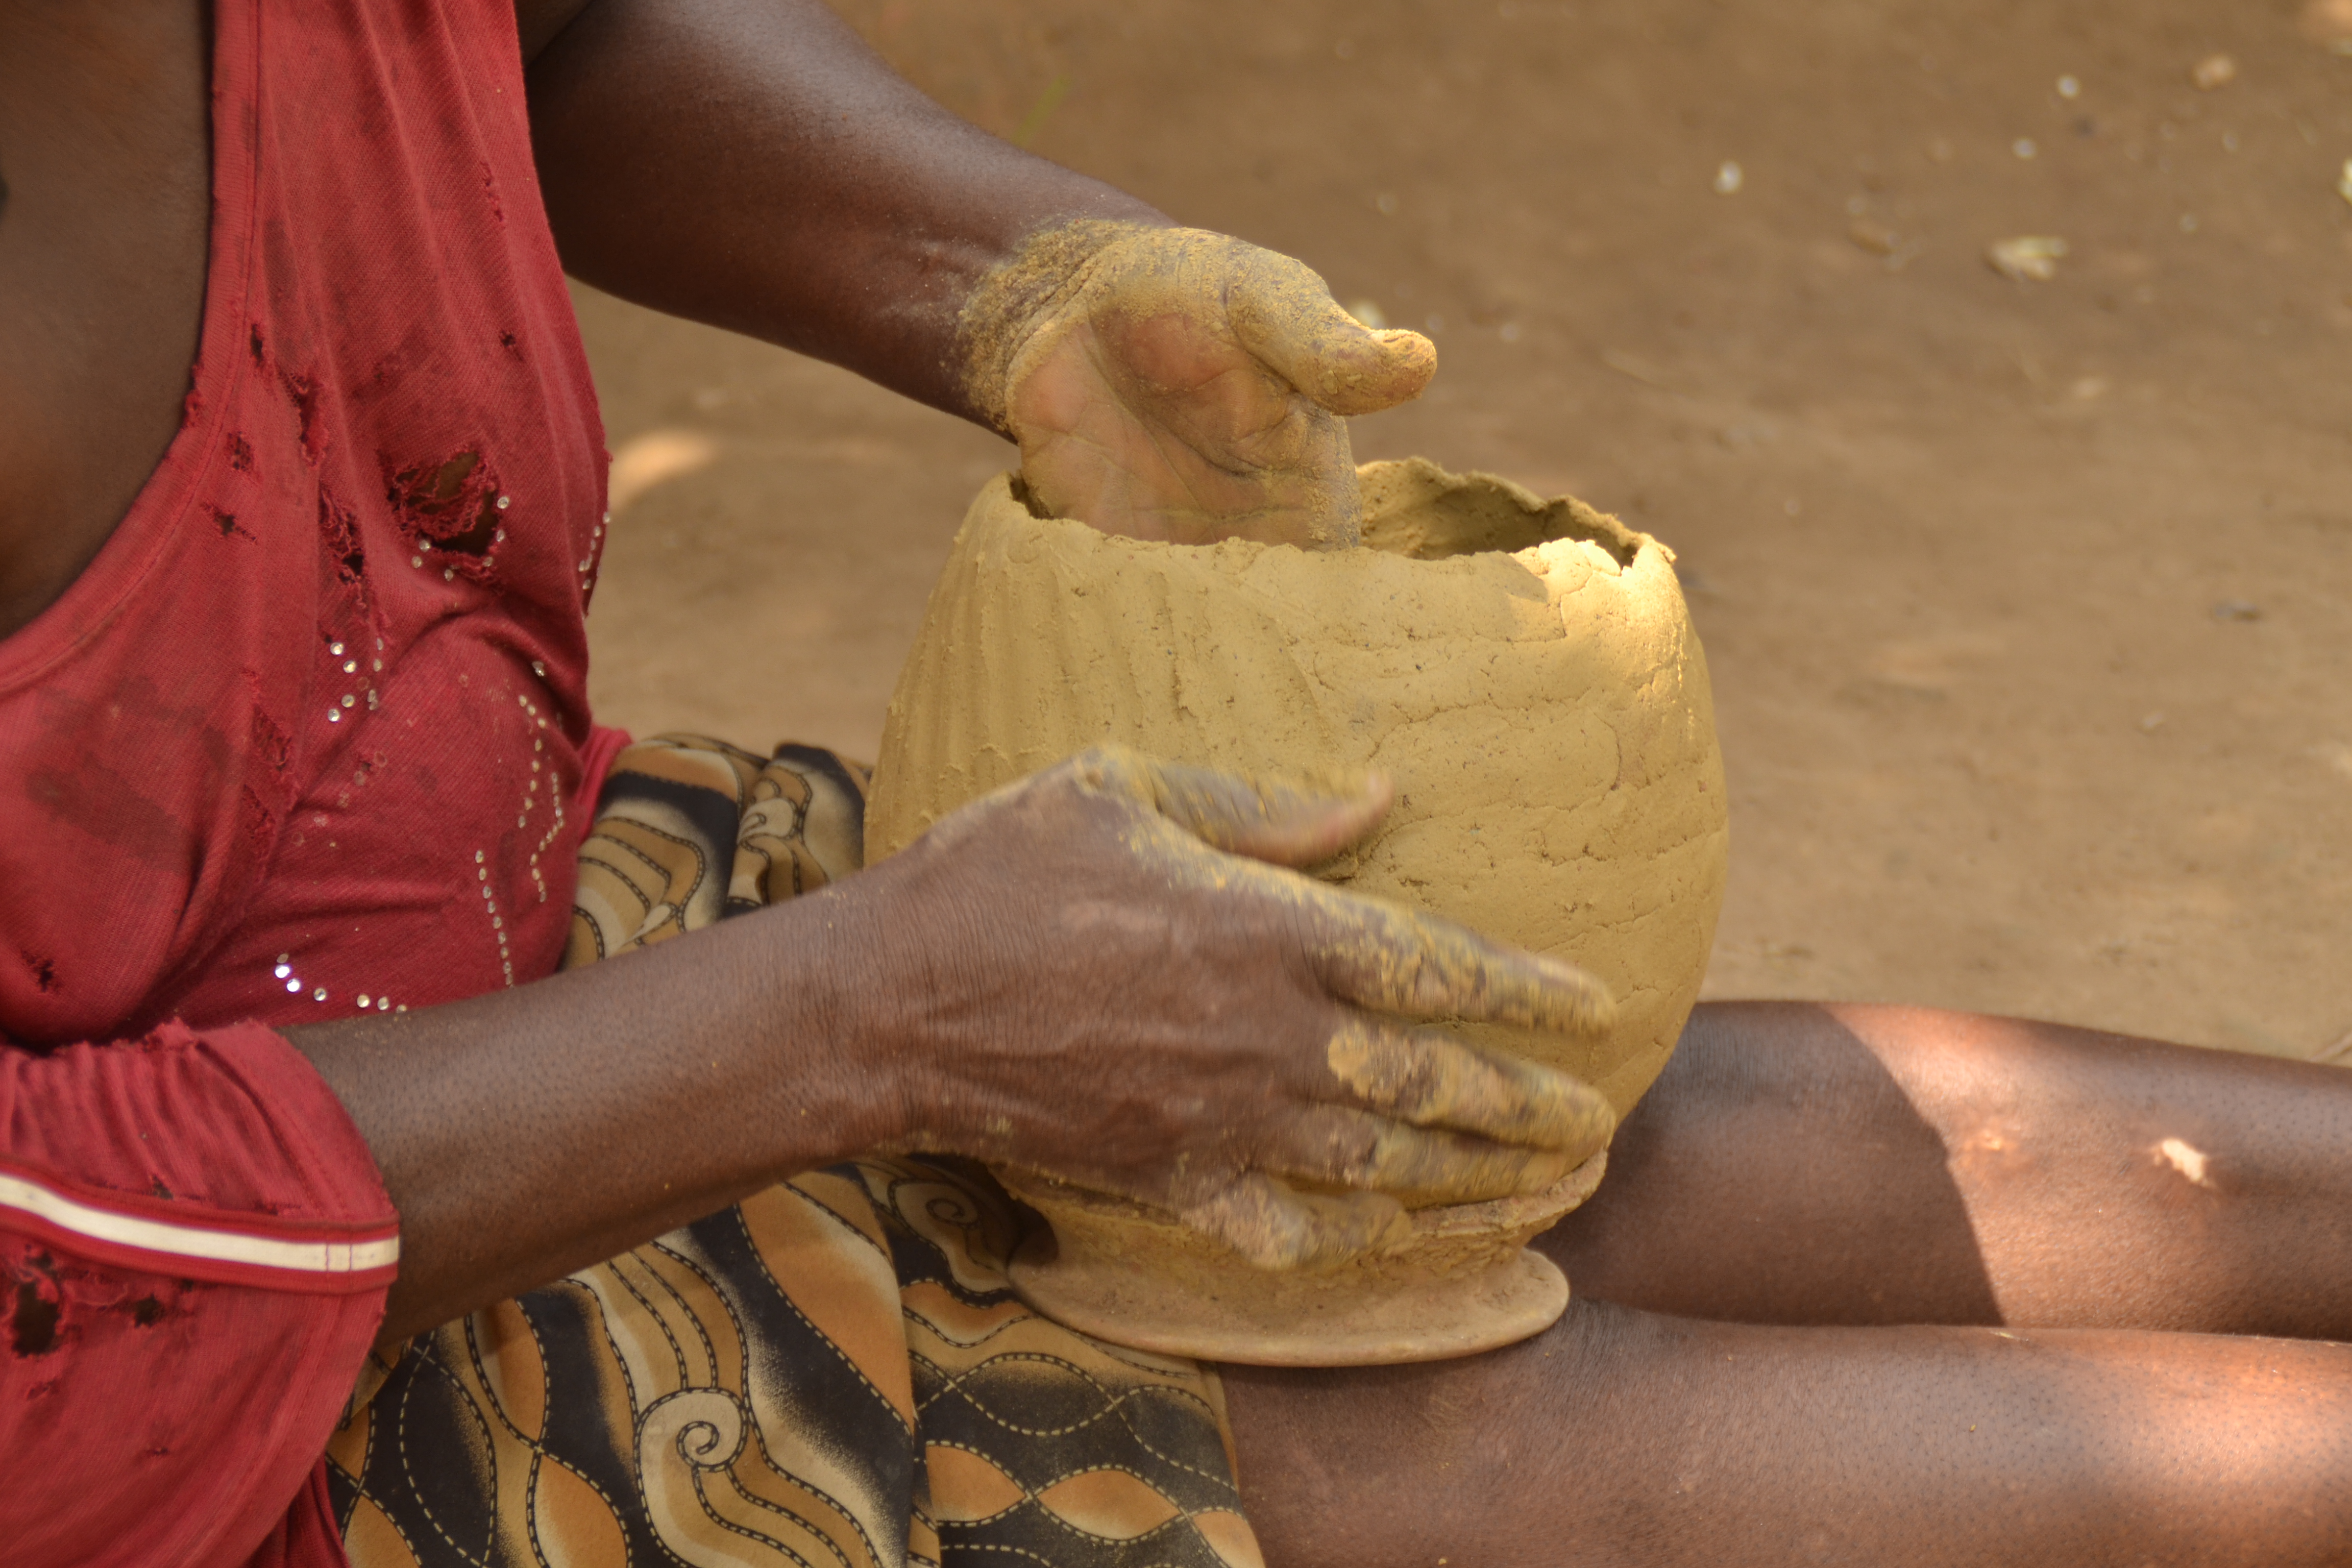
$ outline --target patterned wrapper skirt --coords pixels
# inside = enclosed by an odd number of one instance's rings
[[[1103,1343],[1035,1315],[1016,1299],[1003,1274],[1023,1220],[983,1170],[948,1160],[869,1159],[804,1174],[595,1267],[438,1329],[371,1365],[329,1450],[331,1489],[357,1568],[694,1564],[827,1568],[1007,1568],[1007,1561],[1089,1568],[1261,1568],[1256,1541],[1240,1510],[1221,1390],[1212,1368]],[[699,737],[667,735],[625,750],[614,766],[583,849],[566,967],[614,957],[836,880],[860,866],[866,770],[820,749],[786,745],[766,757]]]

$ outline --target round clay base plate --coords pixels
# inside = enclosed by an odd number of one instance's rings
[[[1390,1364],[1461,1357],[1518,1342],[1543,1331],[1562,1316],[1570,1297],[1569,1281],[1550,1260],[1523,1248],[1481,1274],[1417,1280],[1372,1292],[1336,1289],[1304,1301],[1293,1295],[1276,1314],[1222,1300],[1214,1292],[1188,1293],[1131,1270],[1070,1265],[1056,1258],[1051,1236],[1033,1236],[1010,1264],[1010,1279],[1024,1301],[1049,1318],[1105,1341],[1151,1352],[1245,1364],[1307,1366]]]

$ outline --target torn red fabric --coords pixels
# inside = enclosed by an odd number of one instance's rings
[[[536,195],[513,11],[507,0],[215,0],[213,221],[199,356],[181,431],[111,539],[59,602],[0,647],[0,1555],[14,1568],[68,1563],[315,1567],[341,1562],[319,1456],[375,1331],[395,1232],[365,1147],[309,1064],[270,1027],[454,1001],[551,973],[564,944],[587,778],[610,749],[589,724],[583,615],[603,540],[604,438],[562,271]]]
[[[358,1133],[317,1074],[276,1031],[247,1024],[198,1032],[168,1025],[138,1040],[49,1051],[0,1050],[0,1535],[10,1564],[240,1562],[270,1535],[307,1482],[379,1322],[396,1222]],[[295,1563],[338,1561],[331,1537]],[[323,1515],[301,1527],[313,1541]]]

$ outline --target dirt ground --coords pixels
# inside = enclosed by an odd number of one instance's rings
[[[1178,215],[1306,258],[1340,296],[1435,337],[1443,369],[1417,405],[1357,423],[1360,457],[1419,454],[1585,497],[1676,547],[1713,670],[1734,803],[1734,870],[1708,994],[1906,1000],[2042,1016],[2284,1056],[2352,1052],[2352,51],[2282,0],[1839,0],[1802,6],[1752,0],[841,0],[842,9],[905,73],[961,113]],[[583,293],[580,303],[618,459],[618,521],[593,617],[596,700],[608,721],[872,749],[887,694],[963,503],[1010,448],[823,365]],[[2000,276],[1987,247],[2020,236],[2066,241],[2047,281]],[[2206,87],[2192,78],[2218,53],[2235,74]]]

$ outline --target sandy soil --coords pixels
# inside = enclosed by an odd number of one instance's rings
[[[1444,369],[1416,406],[1358,423],[1360,456],[1420,454],[1586,497],[1675,545],[1712,661],[1734,798],[1735,866],[1708,993],[1899,999],[2037,1015],[2287,1056],[2352,1045],[2352,206],[2335,188],[2352,150],[2352,53],[2330,51],[2279,0],[1850,1],[1534,1],[842,0],[843,10],[912,79],[981,123],[1207,225],[1307,258],[1341,296],[1435,335]],[[596,699],[610,721],[872,748],[885,699],[963,503],[1009,449],[825,366],[583,294],[624,498],[595,615]],[[2020,235],[2068,242],[2049,281],[1999,276],[1987,246]],[[2191,73],[2221,52],[2234,79],[2201,89]]]

